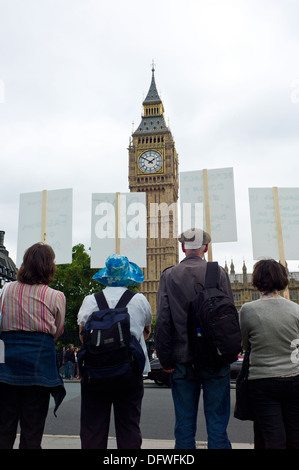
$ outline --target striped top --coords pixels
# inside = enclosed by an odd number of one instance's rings
[[[33,284],[35,285],[24,284],[17,281],[6,284],[4,293],[2,309],[2,319],[1,323],[2,331],[15,331],[20,330],[34,332],[41,332],[51,334],[56,340],[63,332],[64,328],[66,300],[64,294],[45,285],[41,284]]]

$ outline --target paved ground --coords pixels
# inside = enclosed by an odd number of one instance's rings
[[[53,450],[64,449],[81,449],[81,445],[79,436],[61,435],[56,435],[44,434],[42,442],[42,449],[49,449]],[[154,450],[161,450],[174,449],[174,440],[143,439],[142,449],[147,450],[149,449]],[[253,449],[253,445],[246,443],[232,443],[232,449]],[[117,449],[116,443],[116,439],[110,436],[108,443],[108,449]],[[198,441],[196,445],[197,449],[207,449],[207,443],[202,441]],[[19,435],[17,437],[14,448],[18,450],[19,442]]]
[[[80,441],[80,437],[76,436],[45,435],[44,435],[42,443],[42,449],[81,449]],[[154,450],[161,449],[174,449],[174,440],[163,440],[147,439],[143,439],[142,449],[150,449]],[[232,444],[233,449],[253,449],[253,445],[240,443]],[[116,449],[116,442],[115,438],[109,438],[108,445],[108,449]],[[206,442],[197,442],[197,449],[207,449]],[[15,443],[15,447],[17,450],[19,443],[18,437]]]

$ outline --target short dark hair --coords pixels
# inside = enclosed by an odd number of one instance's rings
[[[272,259],[258,261],[254,266],[252,278],[252,285],[262,292],[272,292],[276,290],[280,291],[285,289],[288,284],[288,274],[286,268],[280,263]]]
[[[56,270],[54,249],[48,245],[41,243],[36,243],[26,250],[22,264],[17,274],[17,280],[22,283],[33,285],[34,284],[43,284],[47,285],[54,280]]]

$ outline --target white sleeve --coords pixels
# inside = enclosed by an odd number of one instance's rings
[[[85,297],[79,310],[77,318],[77,322],[79,326],[84,326],[88,318],[94,311],[98,309],[97,305],[96,300],[93,294]]]
[[[138,293],[135,295],[138,306],[143,312],[144,316],[144,326],[151,325],[152,321],[152,316],[151,307],[148,301],[144,295],[140,293]]]

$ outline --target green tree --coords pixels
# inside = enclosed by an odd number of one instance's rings
[[[52,288],[62,291],[66,297],[66,309],[65,332],[77,331],[77,315],[84,297],[100,290],[103,288],[98,282],[92,279],[93,275],[97,272],[97,269],[90,269],[90,255],[86,252],[83,244],[78,244],[73,247],[72,252],[72,264],[58,265],[54,281],[51,285]]]

